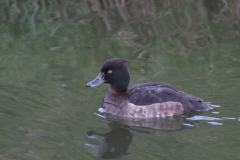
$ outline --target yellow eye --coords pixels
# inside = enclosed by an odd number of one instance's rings
[[[109,70],[108,73],[111,74],[112,72],[112,70]]]
[[[114,152],[115,151],[115,147],[111,147],[111,151],[109,152]]]

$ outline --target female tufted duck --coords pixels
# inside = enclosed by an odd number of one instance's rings
[[[103,83],[107,83],[111,85],[111,86],[106,93],[103,100],[103,108],[109,112],[115,114],[122,116],[133,117],[140,117],[144,118],[155,117],[160,117],[173,116],[187,113],[197,111],[207,111],[213,108],[202,101],[204,100],[179,90],[172,86],[168,84],[156,83],[148,83],[138,84],[128,88],[130,80],[130,73],[126,64],[125,63],[130,63],[130,61],[119,58],[115,59],[107,60],[102,66],[101,70],[98,76],[91,82],[87,83],[86,87],[95,87]]]

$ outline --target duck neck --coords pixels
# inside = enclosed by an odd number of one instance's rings
[[[123,93],[127,92],[128,89],[127,86],[123,87],[118,87],[111,85],[111,90],[112,88],[115,92],[119,93]]]

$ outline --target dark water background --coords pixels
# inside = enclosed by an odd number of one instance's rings
[[[1,1],[0,51],[0,159],[6,160],[11,159],[92,159],[121,157],[124,159],[240,159],[240,104],[239,100],[240,76],[240,3],[236,0],[204,0],[194,1],[190,0],[182,1],[173,0],[155,1],[126,0],[118,1],[105,0],[93,1],[56,0],[10,1]],[[190,122],[180,117],[163,119],[163,121],[151,122],[147,129],[139,126],[118,125],[95,114],[101,106],[103,97],[109,85],[104,84],[95,88],[86,88],[86,83],[92,80],[98,75],[102,62],[112,58],[124,58],[131,61],[133,65],[128,65],[131,73],[131,81],[130,85],[147,82],[159,82],[171,84],[181,90],[197,96],[220,107],[202,114],[202,116],[219,118],[223,120],[209,120],[205,119]],[[185,115],[190,118],[195,115]],[[159,125],[163,126],[153,129]]]

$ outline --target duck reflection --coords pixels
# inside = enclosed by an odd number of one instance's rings
[[[136,132],[140,133],[158,135],[159,131],[171,131],[171,132],[184,130],[193,128],[193,123],[197,123],[197,121],[187,120],[186,117],[180,116],[160,118],[142,119],[122,117],[120,116],[109,114],[105,114],[104,116],[106,123],[111,129],[111,131],[104,134],[98,133],[91,131],[87,132],[87,137],[93,139],[97,139],[101,141],[101,145],[85,144],[85,145],[90,147],[96,150],[98,154],[98,156],[104,159],[116,159],[128,154],[127,152],[130,145],[133,139],[133,136],[131,132]]]
[[[102,144],[101,145],[85,144],[86,145],[96,150],[98,154],[98,156],[104,159],[114,159],[119,158],[127,154],[127,151],[129,146],[132,141],[133,135],[132,137],[132,133],[128,130],[123,128],[115,128],[110,131],[110,132],[103,134],[97,133],[93,131],[89,131],[87,134],[87,137],[92,139],[96,139],[100,140]]]

